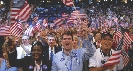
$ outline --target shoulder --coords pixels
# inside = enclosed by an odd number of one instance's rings
[[[22,47],[20,46],[15,48],[17,49],[15,50],[22,50]]]
[[[112,49],[111,49],[112,52],[116,51]]]
[[[0,63],[1,63],[6,59],[1,58],[0,59]]]
[[[54,58],[56,58],[61,57],[63,52],[61,51],[57,52],[54,56]]]
[[[62,54],[62,51],[60,51],[56,53],[55,56],[57,56]]]
[[[32,47],[31,43],[30,45],[29,43],[28,47]]]
[[[94,53],[100,52],[100,48],[96,49],[96,52]]]
[[[30,56],[25,56],[24,59],[27,60],[32,60],[33,58],[33,57],[29,55]]]

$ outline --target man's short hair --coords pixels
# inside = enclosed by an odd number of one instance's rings
[[[31,38],[27,35],[23,35],[22,38],[23,39],[29,39]]]
[[[61,39],[63,39],[63,36],[66,35],[70,35],[72,38],[73,41],[73,36],[71,31],[65,31],[62,35]]]
[[[106,33],[102,33],[102,38],[106,37],[107,36],[111,37],[113,40],[113,36],[108,32]]]

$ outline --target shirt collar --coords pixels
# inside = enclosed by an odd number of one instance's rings
[[[54,51],[54,46],[52,50],[52,47],[49,46],[49,50],[52,51],[50,50]]]
[[[102,48],[100,48],[100,50],[101,54],[105,57],[106,56],[111,56],[112,53],[111,48],[108,54],[104,53],[102,50]]]

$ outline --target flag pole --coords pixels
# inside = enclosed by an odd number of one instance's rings
[[[12,0],[10,0],[10,15],[9,24],[11,27],[11,12],[12,4]]]
[[[81,23],[81,20],[77,12],[76,12],[77,14],[79,20]],[[72,0],[73,6],[75,10],[76,11],[76,8]]]

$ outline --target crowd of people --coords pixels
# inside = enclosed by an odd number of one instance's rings
[[[132,66],[133,62],[132,63],[133,56],[133,52],[132,54],[133,48],[133,41],[130,44],[127,48],[128,48],[128,53],[130,57],[130,61],[128,62],[127,67],[123,67],[123,60],[121,56],[118,64],[114,64],[110,66],[103,66],[107,61],[110,56],[111,56],[113,52],[115,52],[113,44],[114,40],[113,36],[114,36],[116,32],[120,30],[120,25],[123,27],[130,36],[132,40],[133,40],[133,33],[132,8],[127,7],[129,6],[125,6],[121,5],[123,6],[112,6],[108,7],[96,6],[87,6],[87,8],[85,8],[86,12],[87,12],[88,18],[83,19],[79,20],[78,18],[77,22],[71,22],[71,24],[75,24],[73,26],[69,24],[65,24],[57,28],[56,28],[45,26],[45,30],[44,28],[37,32],[36,33],[35,31],[33,36],[31,36],[24,34],[20,37],[9,36],[5,36],[5,41],[2,47],[3,51],[3,58],[0,58],[0,71],[113,71],[131,71],[133,70]]]

